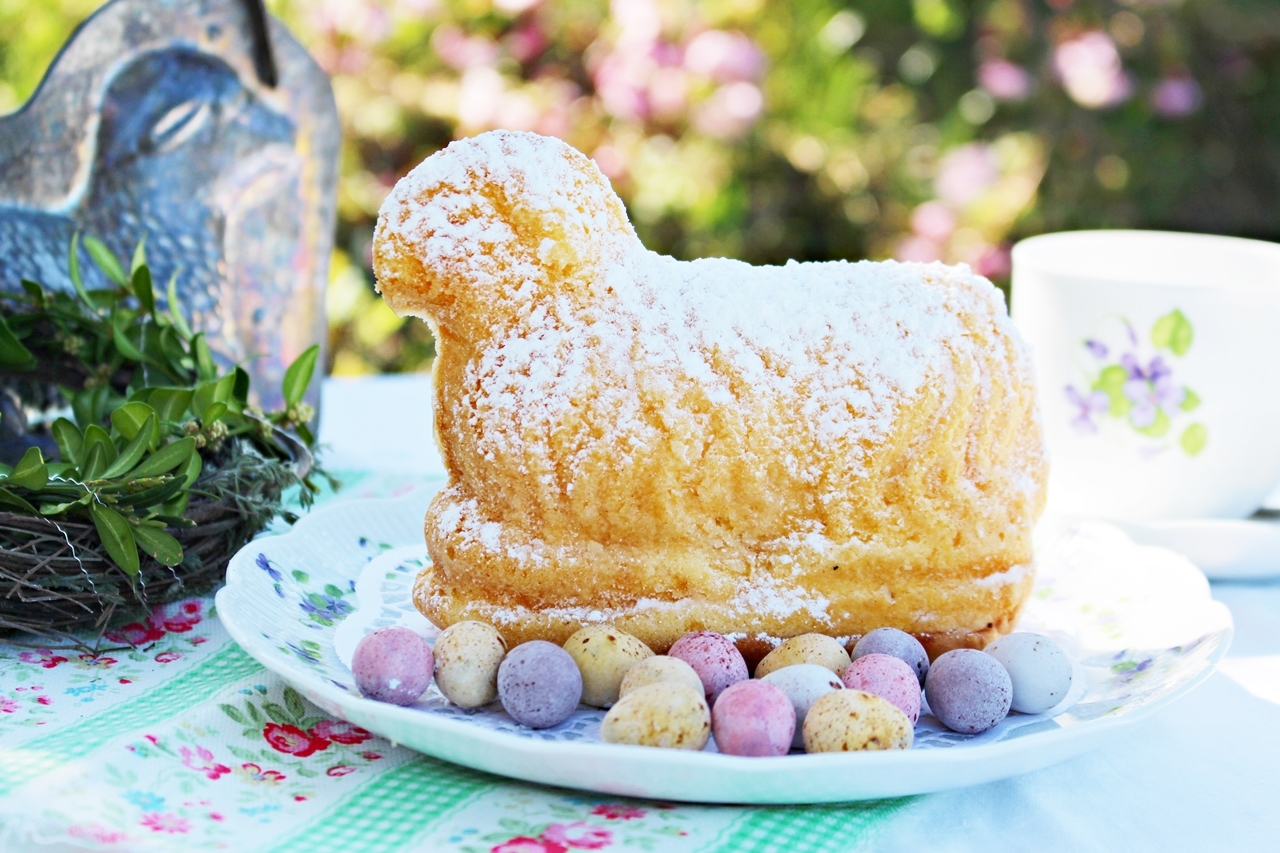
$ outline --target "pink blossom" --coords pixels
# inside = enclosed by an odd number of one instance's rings
[[[560,844],[552,842],[544,837],[534,838],[525,836],[514,837],[491,848],[490,853],[567,853],[567,848]]]
[[[1031,79],[1027,71],[1020,66],[1003,59],[989,59],[982,62],[977,71],[977,81],[994,99],[1008,101],[1018,101],[1024,99],[1030,91]]]
[[[359,754],[363,759],[371,761],[383,759],[383,755],[373,751],[366,751]]]
[[[132,622],[116,630],[106,632],[105,637],[114,643],[126,643],[135,647],[139,647],[165,637],[165,631],[153,624],[145,624],[138,622]]]
[[[101,667],[106,668],[117,663],[116,659],[105,656],[98,656],[91,654],[82,654],[77,657],[83,664],[90,667]]]
[[[941,247],[933,241],[919,236],[912,236],[904,239],[898,243],[893,254],[894,258],[900,261],[927,263],[941,259]]]
[[[432,38],[432,45],[438,57],[456,70],[461,71],[480,66],[491,66],[498,58],[498,46],[490,40],[481,36],[468,36],[457,27],[451,24],[443,24],[434,31]]]
[[[751,39],[742,33],[719,30],[707,30],[694,37],[687,45],[684,52],[684,65],[691,72],[709,77],[718,82],[748,81],[758,79],[765,66],[765,59],[762,51]]]
[[[534,20],[516,29],[507,36],[505,40],[507,51],[515,60],[523,64],[527,64],[538,58],[547,48],[550,43],[547,37]]]
[[[60,655],[56,655],[49,649],[37,649],[33,651],[24,651],[18,654],[19,660],[25,663],[32,664],[38,664],[43,668],[50,669],[54,668],[59,664],[68,661],[66,657]]]
[[[344,776],[356,771],[357,768],[347,765],[337,765],[326,769],[326,775],[335,778]]]
[[[197,746],[194,752],[188,747],[184,746],[178,750],[183,759],[183,766],[204,773],[210,780],[217,780],[223,775],[231,772],[231,768],[215,761],[212,752],[202,746]],[[196,763],[197,756],[201,763]]]
[[[41,705],[47,706],[53,703],[50,697],[43,695],[41,695],[36,698],[36,702]]]
[[[1011,259],[1008,247],[1002,246],[993,246],[985,249],[973,263],[974,271],[983,276],[990,278],[1008,275],[1011,271]]]
[[[110,844],[120,843],[128,839],[127,833],[110,830],[99,824],[86,825],[72,824],[67,828],[67,834],[74,838],[91,840],[99,843]]]
[[[591,814],[603,817],[607,820],[630,820],[643,818],[647,814],[644,810],[630,806],[613,804],[600,804],[593,809]]]
[[[20,703],[6,697],[1,699],[0,700],[0,713],[12,714],[21,709]]]
[[[628,163],[624,150],[607,143],[597,148],[591,155],[603,174],[615,181],[621,178],[627,173]]]
[[[330,744],[328,739],[317,737],[290,724],[283,725],[269,721],[263,729],[263,736],[270,746],[278,751],[300,757],[306,757],[328,748]]]
[[[611,831],[580,821],[569,824],[551,824],[540,834],[543,839],[575,849],[596,850],[609,846],[612,839]]]
[[[322,720],[307,731],[311,736],[347,745],[357,745],[371,738],[371,734],[366,730],[346,721],[332,720]]]
[[[192,629],[202,621],[202,607],[200,601],[193,599],[169,604],[155,610],[150,617],[150,621],[153,627],[161,627],[168,632],[177,633],[184,633]]]
[[[1173,118],[1185,116],[1197,111],[1203,103],[1203,95],[1200,87],[1194,79],[1186,75],[1172,75],[1166,77],[1156,86],[1151,95],[1151,103],[1154,110],[1161,115]]]
[[[763,109],[763,96],[759,88],[748,82],[735,82],[719,87],[701,106],[694,123],[699,132],[716,138],[729,139],[741,136],[755,121]]]
[[[1104,31],[1094,30],[1062,43],[1055,48],[1053,59],[1054,66],[1068,95],[1082,106],[1093,109],[1113,106],[1125,100],[1131,93],[1132,83],[1124,72],[1120,56],[1114,41]]]
[[[934,188],[940,198],[954,208],[962,208],[979,197],[999,179],[999,170],[993,151],[987,146],[980,143],[970,143],[951,150],[940,160]]]
[[[239,775],[245,776],[249,781],[256,782],[262,782],[270,784],[276,784],[286,778],[286,775],[274,770],[264,770],[258,765],[254,763],[245,763],[235,772]]]
[[[942,243],[950,236],[955,229],[957,224],[955,214],[945,205],[937,201],[929,201],[918,206],[914,211],[911,218],[912,229],[915,233],[937,243]]]
[[[157,663],[165,664],[176,661],[182,657],[181,653],[174,651],[168,651],[157,654],[154,659]]]
[[[143,816],[139,823],[155,832],[166,832],[170,834],[184,834],[190,831],[191,825],[186,819],[171,813],[148,813]]]

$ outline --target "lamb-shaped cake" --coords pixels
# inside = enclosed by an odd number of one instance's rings
[[[428,508],[424,532],[432,562],[415,583],[415,604],[439,627],[472,618],[494,624],[512,644],[543,638],[559,644],[586,623],[609,623],[663,652],[686,631],[706,629],[728,634],[753,659],[787,637],[813,632],[849,639],[887,625],[915,634],[934,655],[955,647],[981,647],[1010,628],[1033,582],[1031,531],[1043,505],[1046,462],[1028,355],[994,286],[965,267],[887,262],[790,263],[766,268],[720,258],[681,262],[644,249],[609,183],[592,161],[556,138],[498,131],[458,141],[424,161],[396,185],[380,212],[373,253],[379,289],[394,311],[427,319],[436,337],[434,429],[450,480]]]

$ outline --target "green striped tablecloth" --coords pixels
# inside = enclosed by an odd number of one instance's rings
[[[867,846],[881,823],[903,805],[903,800],[820,807],[748,808],[631,801],[514,782],[421,756],[324,715],[245,654],[223,631],[209,597],[169,605],[113,634],[95,654],[0,642],[0,850],[35,850],[45,843],[57,849],[295,851],[452,851],[514,853],[565,853],[572,850],[719,851],[794,851],[798,853],[842,853]],[[408,478],[348,474],[340,500],[401,494],[414,486]]]

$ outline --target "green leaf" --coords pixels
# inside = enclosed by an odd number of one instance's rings
[[[1149,425],[1141,428],[1134,426],[1135,431],[1153,438],[1159,438],[1168,433],[1171,425],[1171,420],[1167,414],[1161,409],[1157,409],[1155,420]],[[1132,417],[1130,422],[1132,426]]]
[[[235,722],[241,725],[247,725],[249,721],[237,708],[228,704],[219,704],[219,708],[230,718]]]
[[[112,323],[112,329],[113,341],[119,353],[127,359],[138,362],[144,362],[148,360],[144,353],[128,337],[124,327],[128,321],[125,315],[117,314]]]
[[[77,500],[60,503],[41,503],[39,507],[39,513],[44,516],[60,515],[72,507],[79,505],[87,505],[92,498],[92,494],[87,494]]]
[[[80,298],[90,309],[95,311],[100,307],[85,289],[82,278],[79,261],[79,233],[76,232],[71,239],[68,256],[68,272],[74,288]]]
[[[10,369],[23,370],[29,370],[35,366],[36,360],[34,356],[14,334],[2,315],[0,315],[0,365]]]
[[[248,396],[250,388],[250,376],[242,367],[236,366],[234,370],[235,379],[232,394],[234,399],[239,401],[242,406],[248,404]]]
[[[1203,424],[1195,423],[1188,426],[1180,436],[1180,444],[1183,450],[1190,456],[1195,456],[1202,452],[1207,444],[1207,429]]]
[[[85,248],[94,262],[113,283],[126,287],[129,283],[129,279],[119,261],[105,244],[91,235],[86,235],[83,242]]]
[[[100,447],[102,456],[101,461],[101,471],[105,469],[114,463],[118,454],[114,443],[106,430],[94,423],[84,429],[84,443],[82,451],[85,455],[86,460],[90,459],[94,447]],[[87,479],[97,479],[90,475],[87,470],[81,470]]]
[[[145,247],[146,237],[145,233],[136,245],[132,256],[130,270],[130,276],[133,277],[139,269],[147,266]]]
[[[1108,414],[1114,417],[1123,417],[1128,413],[1131,403],[1124,393],[1124,387],[1128,379],[1128,371],[1120,365],[1110,365],[1102,370],[1092,388],[1106,393],[1110,402]]]
[[[144,264],[133,271],[131,278],[131,287],[143,310],[149,314],[153,314],[155,307],[155,299],[150,269]]]
[[[0,487],[0,507],[8,508],[10,511],[15,510],[23,514],[30,515],[37,515],[38,513],[35,507],[24,499],[5,488]]]
[[[139,462],[150,447],[153,439],[158,438],[157,421],[153,411],[123,449],[115,462],[111,464],[102,475],[103,479],[114,479],[130,471]],[[112,421],[116,421],[116,415],[129,405],[146,405],[129,403],[112,413]]]
[[[170,567],[178,565],[183,560],[183,549],[177,539],[160,529],[144,525],[139,525],[133,528],[133,534],[140,548],[162,564]]]
[[[51,433],[59,448],[62,461],[78,464],[83,445],[83,436],[77,426],[67,418],[63,417],[57,419],[50,427]]]
[[[306,708],[300,695],[293,688],[285,686],[283,696],[286,706],[290,712],[296,718],[302,718],[306,713]]]
[[[111,559],[128,575],[136,576],[140,569],[140,562],[132,527],[121,513],[94,501],[90,506],[90,514],[103,545]]]
[[[1184,393],[1184,397],[1180,405],[1181,410],[1189,412],[1194,410],[1200,405],[1201,401],[1200,397],[1191,389],[1184,386],[1183,389]]]
[[[189,389],[173,387],[160,387],[152,390],[148,396],[146,401],[155,411],[161,422],[178,423],[186,420],[185,416],[193,397],[193,391]]]
[[[263,709],[271,720],[278,723],[296,724],[298,721],[296,717],[283,707],[276,703],[269,701],[264,701],[263,705]]]
[[[1152,328],[1151,339],[1153,344],[1159,349],[1167,349],[1177,356],[1184,356],[1192,344],[1193,338],[1193,326],[1185,315],[1178,308],[1174,310],[1158,319]]]
[[[7,484],[16,485],[32,491],[38,491],[44,487],[48,481],[48,471],[40,449],[33,446],[28,449],[9,475],[7,479]]]
[[[219,402],[213,402],[204,411],[201,418],[203,424],[206,425],[216,422],[228,413],[228,407],[225,403]]]
[[[292,406],[302,401],[312,377],[319,353],[319,344],[310,347],[301,354],[286,370],[282,384],[283,397],[288,406]]]
[[[212,404],[217,403],[225,404],[230,400],[234,387],[235,377],[234,373],[229,373],[213,381],[201,382],[195,389],[192,404],[192,410],[199,417],[203,419],[206,411]]]
[[[86,480],[97,480],[110,464],[107,460],[107,455],[102,444],[96,443],[88,447],[84,454],[84,460],[80,467],[82,476]]]
[[[131,480],[162,475],[187,464],[196,450],[195,437],[188,436],[169,443],[155,452],[130,473]]]
[[[210,349],[203,333],[199,333],[192,340],[192,350],[195,356],[198,378],[202,381],[213,380],[217,375],[217,367]]]
[[[169,501],[173,500],[183,493],[185,486],[184,478],[178,476],[167,480],[160,485],[131,494],[121,496],[121,502],[140,510],[149,508],[155,505],[162,505]]]
[[[136,401],[126,403],[112,411],[110,420],[114,428],[127,440],[132,440],[149,421],[156,418],[156,411],[146,403]],[[153,438],[158,439],[158,432],[157,423],[151,422],[152,434],[147,437],[149,442]]]
[[[182,314],[180,303],[177,296],[176,287],[177,271],[175,270],[170,279],[166,288],[168,301],[168,312],[173,321],[175,326],[181,333],[184,339],[190,340],[194,334]]]
[[[43,305],[46,295],[42,286],[37,282],[24,278],[20,281],[23,289],[32,299],[38,305]]]

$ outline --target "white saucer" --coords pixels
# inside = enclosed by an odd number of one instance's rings
[[[1193,519],[1139,522],[1111,520],[1137,543],[1170,549],[1183,555],[1196,565],[1212,580],[1236,580],[1280,577],[1280,518],[1255,517],[1248,519]],[[1264,513],[1275,514],[1274,509]]]

